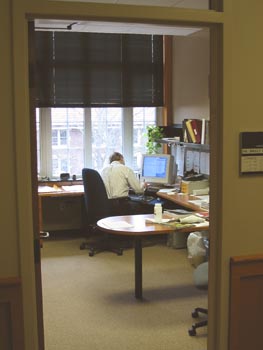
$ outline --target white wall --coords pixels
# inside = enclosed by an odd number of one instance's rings
[[[173,123],[179,123],[186,118],[203,119],[201,118],[209,119],[209,45],[209,34],[208,30],[203,30],[202,32],[198,32],[190,36],[180,37],[176,35],[173,39],[173,105]]]

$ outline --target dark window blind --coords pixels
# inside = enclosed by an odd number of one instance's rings
[[[36,103],[38,107],[146,107],[163,105],[163,37],[154,35],[114,34],[65,32],[36,31]]]

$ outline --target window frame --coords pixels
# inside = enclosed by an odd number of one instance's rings
[[[39,155],[40,157],[38,166],[39,170],[39,177],[42,179],[52,179],[57,180],[59,176],[52,176],[52,117],[51,119],[52,112],[52,107],[48,108],[39,108],[39,148],[40,146]],[[124,141],[122,147],[123,147],[122,152],[124,155],[126,161],[126,165],[133,168],[133,159],[134,155],[133,140],[133,127],[134,123],[133,112],[133,107],[122,108],[122,138]],[[83,127],[84,135],[84,163],[83,167],[92,167],[92,141],[92,131],[91,108],[84,108],[84,129]],[[150,107],[155,109],[155,121],[156,125],[160,124],[162,119],[162,107]],[[81,174],[75,174],[77,178],[81,178]]]

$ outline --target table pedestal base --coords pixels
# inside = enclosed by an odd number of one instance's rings
[[[140,237],[136,237],[135,240],[135,297],[138,299],[142,299],[142,241]]]

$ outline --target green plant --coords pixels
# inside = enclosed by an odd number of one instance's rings
[[[158,141],[163,138],[164,134],[164,132],[163,128],[156,126],[147,126],[147,135],[146,133],[147,138],[148,138],[146,143],[147,153],[149,154],[153,154],[158,153],[158,152],[162,145]]]

